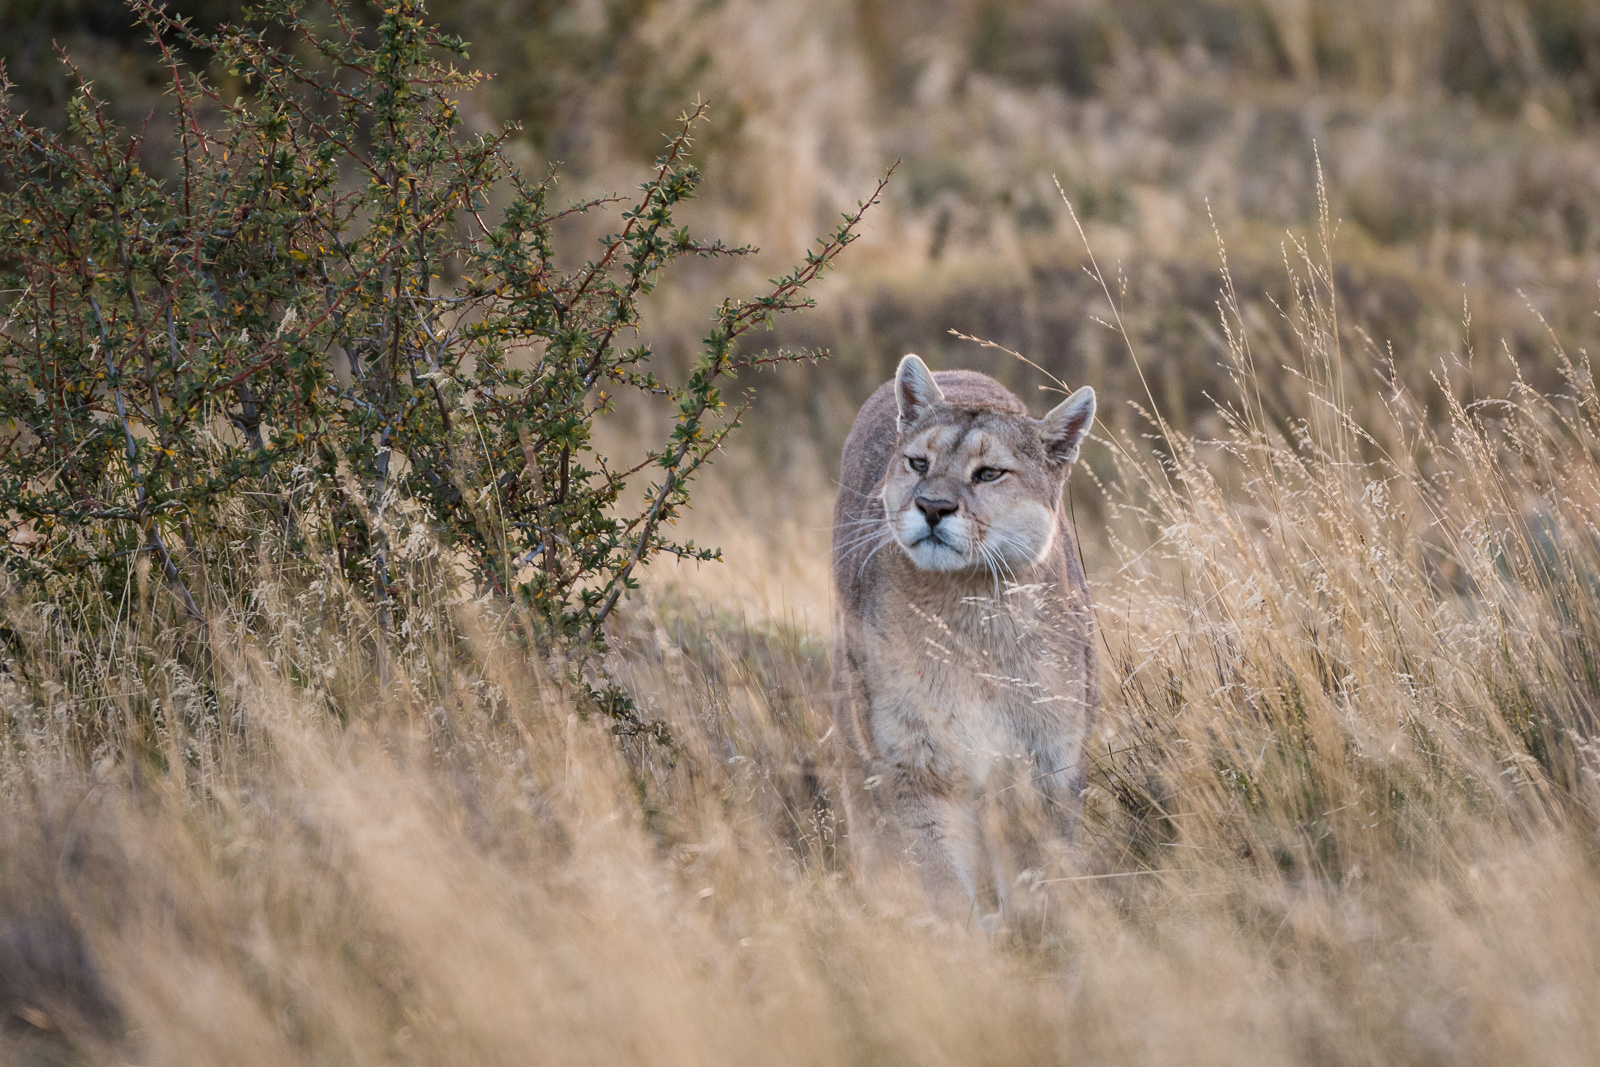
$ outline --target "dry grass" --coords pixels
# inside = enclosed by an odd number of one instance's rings
[[[204,655],[193,633],[134,620],[90,637],[74,605],[12,605],[0,759],[0,1051],[4,1062],[271,1063],[1576,1063],[1600,1054],[1600,925],[1594,713],[1600,669],[1600,400],[1587,364],[1568,367],[1568,394],[1472,398],[1476,354],[1464,351],[1437,366],[1442,415],[1387,373],[1381,349],[1347,350],[1323,252],[1314,245],[1291,258],[1294,297],[1281,322],[1297,392],[1263,403],[1249,325],[1226,298],[1224,324],[1237,392],[1218,409],[1216,440],[1190,439],[1162,422],[1100,442],[1072,491],[1105,529],[1080,526],[1099,603],[1106,700],[1081,851],[1029,882],[998,938],[862,902],[847,879],[827,785],[824,508],[775,503],[755,470],[701,518],[744,562],[656,580],[617,631],[617,672],[674,731],[675,749],[620,744],[517,652],[515,619],[470,601],[423,604],[376,667],[370,623],[333,582],[293,580],[264,559],[255,598],[217,616]],[[790,480],[797,502],[824,491]]]
[[[616,631],[617,672],[678,740],[672,751],[621,744],[519,653],[516,619],[443,592],[375,662],[373,624],[333,581],[264,554],[253,599],[219,607],[206,648],[151,587],[110,605],[10,604],[0,639],[0,1063],[214,1063],[1593,1063],[1600,1055],[1600,871],[1595,714],[1600,691],[1600,397],[1580,345],[1594,343],[1600,250],[1592,17],[1581,0],[962,3],[927,6],[907,27],[882,3],[767,4],[656,3],[638,24],[650,59],[574,79],[570,154],[590,185],[631,185],[621,100],[714,99],[719,125],[707,151],[709,228],[786,261],[898,155],[906,160],[889,200],[815,316],[784,327],[780,340],[833,347],[837,362],[786,372],[700,495],[689,536],[728,549],[725,566],[658,571]],[[951,325],[1005,342],[1107,398],[1108,426],[1071,487],[1104,641],[1105,701],[1081,851],[1031,883],[999,938],[870,906],[847,880],[826,777],[829,465],[858,402],[905,350],[994,371],[1029,394],[1042,379],[948,340]],[[1341,229],[1338,283],[1318,241],[1280,257],[1282,227],[1317,219],[1314,141],[1329,167]],[[1084,263],[1049,176],[1060,174],[1108,271],[1131,341],[1094,323],[1114,309]],[[663,358],[701,333],[709,279],[693,277],[664,295]],[[514,91],[539,28],[463,26]],[[1527,43],[1582,16],[1579,67],[1543,68]],[[149,104],[110,58],[99,73],[136,124]],[[1231,236],[1234,274],[1219,324],[1214,224]],[[672,84],[618,87],[641,70]],[[1129,399],[1170,421],[1127,416]]]

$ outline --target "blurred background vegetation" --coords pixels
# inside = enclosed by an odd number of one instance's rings
[[[701,231],[759,246],[764,254],[738,268],[759,281],[793,259],[897,159],[904,161],[865,237],[812,316],[783,324],[776,342],[833,350],[830,369],[786,371],[758,409],[787,432],[760,435],[767,442],[817,442],[830,457],[860,399],[908,349],[939,365],[980,365],[1025,391],[1044,381],[1026,367],[952,339],[952,327],[1012,346],[1063,378],[1110,390],[1113,422],[1125,397],[1145,398],[1121,338],[1097,325],[1112,309],[1082,267],[1086,251],[1054,180],[1058,180],[1107,272],[1157,401],[1179,426],[1201,431],[1224,372],[1216,306],[1223,239],[1247,317],[1266,337],[1286,337],[1285,231],[1314,221],[1319,160],[1336,224],[1339,297],[1365,331],[1350,342],[1392,355],[1410,381],[1426,386],[1443,354],[1477,354],[1469,374],[1489,392],[1510,380],[1502,345],[1532,366],[1537,385],[1558,386],[1546,330],[1573,353],[1596,342],[1595,291],[1600,259],[1600,6],[1586,0],[963,0],[906,4],[880,0],[440,0],[430,9],[495,78],[463,105],[479,129],[516,121],[529,169],[560,160],[569,196],[635,185],[678,112],[698,97],[711,102],[712,130],[698,147],[708,182],[695,220]],[[137,124],[159,100],[157,60],[117,0],[6,0],[0,11],[0,53],[35,119],[59,122],[69,86],[51,42],[79,60],[128,122]],[[704,293],[690,283],[660,297],[658,348],[686,359],[703,329]],[[180,0],[172,9],[208,26],[240,15],[238,0]]]

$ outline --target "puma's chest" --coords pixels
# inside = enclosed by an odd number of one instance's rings
[[[1020,612],[1007,603],[964,602],[937,614],[925,608],[903,612],[894,624],[866,628],[860,635],[870,678],[872,732],[885,754],[921,746],[949,750],[961,761],[976,764],[1015,752],[1020,737],[1067,726],[1081,713],[1085,692],[1083,640],[1062,629],[1060,613]]]

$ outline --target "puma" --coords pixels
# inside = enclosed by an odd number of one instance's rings
[[[895,375],[864,404],[844,445],[833,535],[836,623],[834,716],[843,772],[846,827],[858,865],[869,880],[890,877],[910,864],[939,911],[958,916],[992,905],[1003,910],[1016,853],[986,828],[985,812],[1002,781],[1016,780],[1007,802],[1026,794],[1054,838],[1070,842],[1079,818],[1085,743],[1100,708],[1092,613],[1086,578],[1063,516],[1063,489],[1097,409],[1093,389],[1082,387],[1041,418],[1032,418],[1021,401],[992,378],[968,370],[932,373],[917,355],[906,355]]]

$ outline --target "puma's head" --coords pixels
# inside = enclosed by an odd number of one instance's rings
[[[884,478],[883,503],[896,542],[918,568],[937,571],[987,570],[1009,578],[1047,557],[1057,535],[1058,505],[1067,474],[1094,419],[1097,403],[1093,389],[1082,387],[1040,419],[988,406],[948,404],[932,373],[917,355],[905,356],[895,378],[899,435]]]

